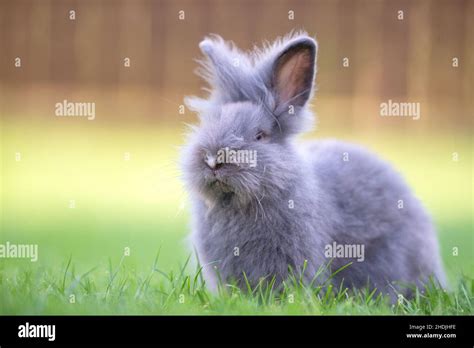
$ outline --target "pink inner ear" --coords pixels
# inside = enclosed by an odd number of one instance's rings
[[[279,104],[289,102],[291,103],[294,99],[298,99],[299,94],[304,94],[306,89],[310,88],[312,76],[311,77],[312,61],[310,48],[304,47],[296,51],[290,51],[285,53],[279,60],[276,70],[276,88],[279,100]]]

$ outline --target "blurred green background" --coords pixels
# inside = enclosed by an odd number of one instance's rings
[[[405,177],[431,213],[438,229],[444,263],[452,281],[462,273],[474,276],[473,240],[472,149],[474,5],[468,1],[136,1],[56,1],[23,0],[0,2],[1,210],[1,242],[39,244],[39,260],[35,265],[26,260],[0,259],[2,271],[9,274],[28,267],[39,268],[63,264],[71,256],[79,273],[104,263],[110,258],[117,264],[127,246],[132,251],[127,263],[139,271],[148,270],[160,248],[160,269],[175,268],[189,253],[185,239],[188,232],[189,212],[186,195],[179,180],[179,147],[184,142],[185,122],[196,123],[195,117],[188,109],[181,115],[180,106],[185,95],[201,94],[202,83],[193,73],[199,53],[197,44],[208,33],[217,33],[246,49],[295,29],[304,29],[317,36],[320,47],[318,66],[318,92],[311,106],[318,116],[318,128],[304,138],[334,137],[363,144],[394,164]],[[421,118],[417,121],[406,118],[381,118],[378,106],[388,100],[421,103]],[[96,118],[92,121],[79,117],[55,117],[55,104],[64,101],[96,103]],[[74,22],[68,18],[71,8],[77,13]],[[14,67],[15,57],[21,57],[22,67]],[[459,67],[452,67],[453,57],[459,58]],[[399,9],[404,11],[404,20],[397,19]],[[185,11],[185,20],[179,20],[180,10]],[[349,67],[342,65],[344,57],[349,58]],[[289,11],[294,11],[294,20],[289,20]],[[123,64],[128,56],[131,67]],[[453,255],[453,248],[458,248],[458,256]]]

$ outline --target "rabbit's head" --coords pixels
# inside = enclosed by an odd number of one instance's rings
[[[287,189],[288,183],[296,176],[298,164],[289,141],[296,134],[306,129],[312,124],[312,115],[305,107],[313,92],[313,83],[316,71],[315,63],[317,52],[317,42],[305,34],[297,33],[286,37],[247,54],[240,51],[232,44],[224,41],[218,36],[207,37],[199,46],[206,57],[197,73],[207,80],[210,86],[208,100],[195,97],[186,98],[187,107],[197,112],[200,118],[200,125],[194,128],[184,152],[183,160],[184,178],[188,188],[198,193],[211,203],[222,201],[244,204]]]

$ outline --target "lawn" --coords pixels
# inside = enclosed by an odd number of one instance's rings
[[[1,228],[0,243],[38,244],[39,258],[37,262],[21,259],[0,259],[0,314],[355,314],[473,314],[474,274],[472,215],[472,168],[470,135],[411,136],[404,134],[332,134],[346,139],[363,143],[394,163],[404,175],[432,214],[438,230],[442,255],[451,288],[447,292],[433,286],[410,301],[404,300],[394,305],[367,292],[350,293],[342,289],[327,290],[306,288],[296,279],[289,280],[281,294],[260,287],[246,293],[225,284],[217,295],[209,293],[202,282],[198,266],[194,265],[185,240],[189,218],[186,197],[179,180],[178,147],[182,142],[182,129],[159,127],[99,127],[84,123],[73,128],[33,122],[8,122],[3,125],[2,154]],[[460,152],[460,161],[452,161],[452,152]]]

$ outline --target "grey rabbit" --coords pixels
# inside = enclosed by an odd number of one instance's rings
[[[196,72],[210,84],[208,98],[189,97],[185,99],[186,105],[199,116],[200,124],[192,127],[181,156],[183,179],[191,201],[192,242],[197,253],[208,287],[215,289],[218,281],[235,283],[243,289],[273,278],[277,287],[293,272],[298,272],[307,284],[321,284],[326,281],[352,288],[370,287],[394,298],[399,293],[410,296],[409,285],[423,286],[431,276],[444,286],[445,280],[440,258],[435,230],[428,214],[402,178],[390,165],[361,147],[336,140],[297,142],[295,137],[312,127],[314,117],[307,105],[313,94],[318,44],[304,32],[296,32],[246,53],[214,34],[206,38],[198,45],[205,56]],[[363,251],[363,255],[350,254],[355,249]],[[343,253],[330,252],[336,248]],[[339,268],[340,272],[330,277]]]

